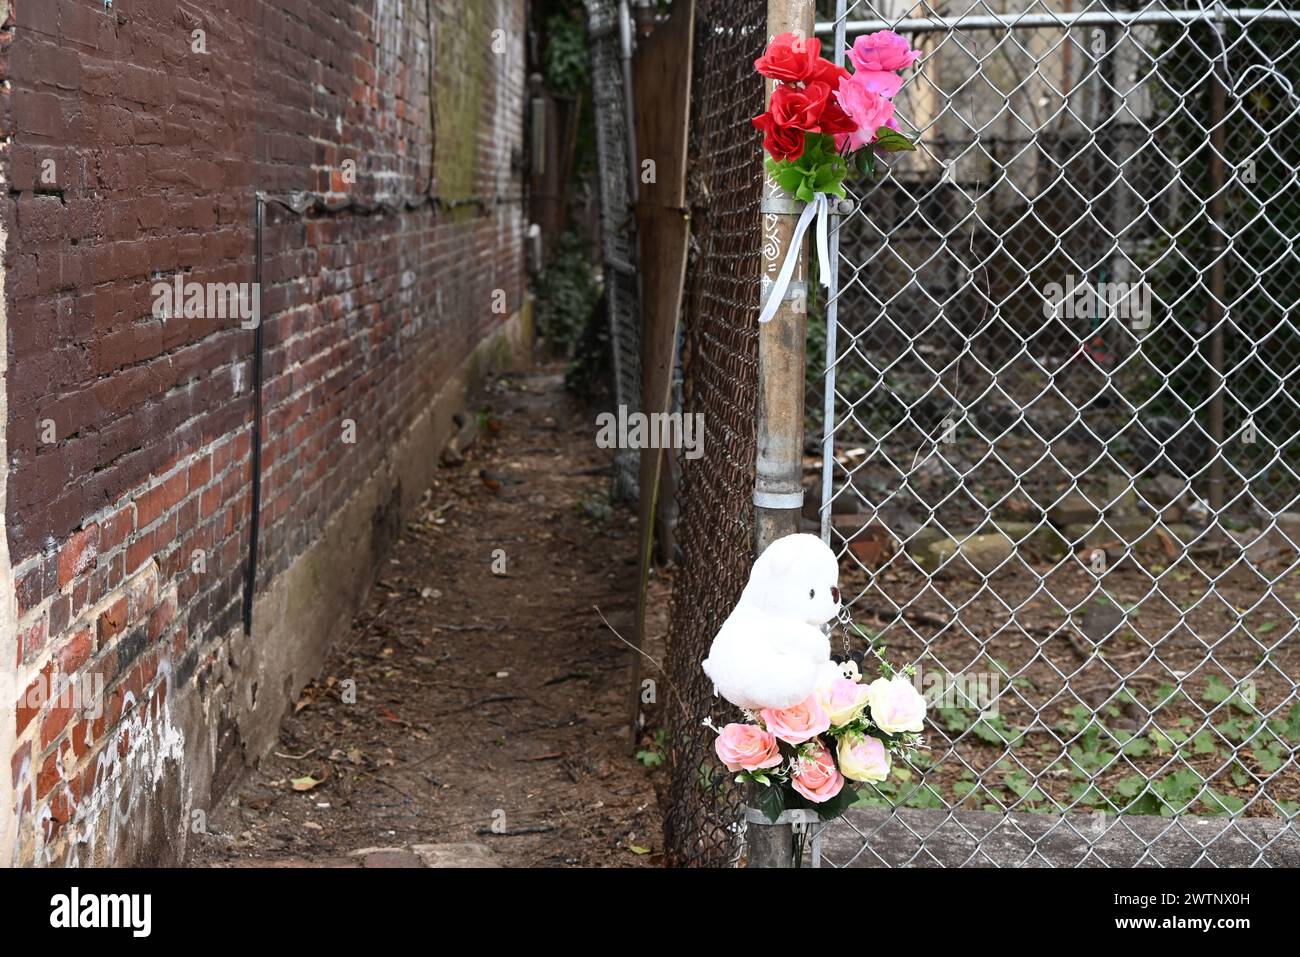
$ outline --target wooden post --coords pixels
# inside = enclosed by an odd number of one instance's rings
[[[689,240],[686,192],[690,97],[694,28],[694,0],[677,0],[668,19],[639,41],[634,63],[635,133],[642,157],[655,159],[657,175],[641,185],[636,208],[641,284],[641,398],[643,411],[649,415],[671,413],[675,348],[684,293]],[[648,585],[656,536],[661,534],[655,518],[673,493],[671,449],[642,449],[639,466],[639,561],[636,648],[644,649]],[[633,753],[640,747],[641,713],[641,666],[639,654],[634,656],[629,702],[632,731],[630,742]]]
[[[805,240],[787,295],[772,320],[759,329],[756,480],[755,487],[755,557],[776,539],[799,531],[802,501],[802,470],[807,286],[808,278],[807,245]],[[802,205],[766,176],[763,194],[762,282],[764,302],[788,253]],[[747,826],[749,867],[792,867],[792,837],[790,825],[751,825]],[[811,39],[815,28],[815,0],[768,0],[768,38],[787,32]],[[767,81],[766,93],[770,96],[774,81]]]

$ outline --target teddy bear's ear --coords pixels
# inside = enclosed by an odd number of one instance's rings
[[[767,583],[774,583],[789,575],[796,566],[797,552],[783,539],[779,539],[768,546],[755,562],[751,574],[751,581],[757,580]]]

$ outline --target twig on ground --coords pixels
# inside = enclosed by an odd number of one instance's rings
[[[610,623],[598,606],[592,605],[596,612],[609,631],[620,641],[652,663],[662,674],[669,690],[681,709],[685,723],[685,727],[690,727],[694,724],[689,711],[675,689],[666,669],[657,660],[640,648],[627,641]]]
[[[557,685],[572,680],[586,679],[591,677],[590,673],[574,671],[562,675],[551,678],[544,682],[544,686],[550,686]]]
[[[300,755],[292,755],[284,753],[278,751],[274,752],[276,756],[288,760],[294,761],[301,760],[316,752],[320,748],[316,747],[307,751]]]
[[[866,614],[879,620],[890,621],[899,616],[915,623],[935,627],[944,627],[950,623],[950,617],[944,614],[922,611],[914,609],[901,609],[894,611],[876,606],[861,606],[860,610]]]
[[[536,825],[510,829],[503,831],[495,831],[490,827],[484,827],[476,829],[475,834],[482,836],[510,837],[553,832],[555,828],[549,825]]]

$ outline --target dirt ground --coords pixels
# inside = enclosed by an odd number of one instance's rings
[[[362,848],[469,842],[484,844],[504,866],[647,866],[659,864],[662,845],[654,778],[658,752],[647,734],[638,760],[626,725],[630,652],[601,622],[596,605],[622,635],[631,637],[635,610],[635,515],[609,501],[611,453],[595,447],[594,415],[564,393],[561,370],[551,368],[496,381],[476,403],[478,436],[459,465],[443,468],[383,568],[347,639],[331,652],[321,675],[300,697],[272,754],[233,788],[195,842],[190,863],[203,866],[253,862],[281,866],[338,859]],[[655,580],[650,654],[661,659],[668,586]]]

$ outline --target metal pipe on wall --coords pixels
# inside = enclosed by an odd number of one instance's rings
[[[264,324],[260,315],[254,333],[252,361],[253,415],[251,438],[251,474],[250,531],[243,604],[244,635],[251,635],[254,598],[256,591],[257,562],[260,526],[263,389]],[[266,198],[259,190],[255,197],[255,288],[261,289],[263,274],[263,251]]]

